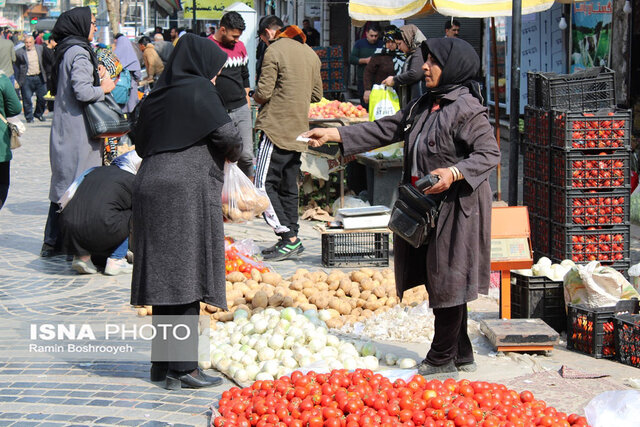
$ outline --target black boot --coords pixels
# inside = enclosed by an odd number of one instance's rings
[[[201,388],[219,385],[222,383],[222,378],[210,376],[205,374],[199,368],[191,372],[181,372],[170,370],[167,371],[166,378],[166,389],[171,390],[178,390],[182,388]]]

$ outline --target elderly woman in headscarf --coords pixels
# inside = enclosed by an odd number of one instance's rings
[[[413,24],[401,26],[395,37],[398,49],[406,55],[406,60],[401,72],[394,76],[389,76],[381,82],[388,86],[400,86],[401,88],[399,95],[402,107],[406,106],[410,101],[418,97],[424,93],[424,84],[423,79],[422,66],[426,59],[421,52],[420,45],[426,39],[422,32]]]
[[[51,73],[52,82],[51,93],[55,96],[54,113],[50,135],[50,160],[52,173],[49,196],[51,203],[45,233],[41,256],[54,256],[59,248],[58,202],[71,183],[88,168],[102,165],[102,142],[98,139],[90,139],[87,132],[83,111],[86,104],[100,101],[116,86],[102,66],[100,73],[98,61],[91,45],[96,27],[95,19],[89,7],[77,7],[63,13],[57,20],[51,35],[57,43],[55,50],[55,60]]]
[[[117,86],[110,92],[114,99],[120,106],[124,108],[130,93],[128,85],[130,81],[130,77],[127,73],[123,73],[124,68],[116,56],[111,49],[103,45],[99,45],[96,50],[96,54],[99,64],[105,68],[109,77],[113,80]],[[104,139],[103,158],[103,165],[109,165],[118,155],[117,147],[121,137],[110,137]]]
[[[129,71],[131,79],[131,85],[129,97],[127,102],[122,111],[126,113],[132,112],[138,102],[138,83],[142,78],[140,62],[136,54],[135,49],[131,41],[121,34],[117,34],[114,42],[115,44],[114,53],[124,68]]]
[[[221,201],[224,161],[238,161],[243,145],[239,133],[227,113],[214,84],[228,57],[214,42],[191,34],[185,34],[175,48],[155,88],[142,103],[135,133],[136,150],[143,159],[133,190],[133,249],[136,259],[133,272],[131,303],[135,305],[153,305],[154,319],[159,315],[179,316],[187,321],[198,315],[201,301],[226,310],[224,243]],[[166,389],[179,389],[183,387],[204,387],[221,383],[220,379],[205,375],[197,366],[197,340],[195,346],[178,343],[152,343],[151,381],[166,381]],[[162,352],[163,344],[169,349],[182,349],[192,353],[177,360]]]
[[[73,266],[75,270],[82,274],[93,274],[98,272],[90,256],[107,257],[104,273],[111,276],[131,272],[133,267],[126,260],[127,255],[132,213],[132,192],[134,179],[141,162],[135,151],[131,151],[116,158],[110,166],[90,168],[74,181],[60,200],[61,210],[60,224],[63,238],[63,246],[67,252],[75,255]]]
[[[477,298],[478,292],[487,294],[490,274],[490,237],[492,193],[487,179],[500,160],[500,153],[477,84],[473,79],[480,68],[480,60],[474,49],[464,40],[453,38],[428,39],[422,46],[422,53],[427,60],[422,66],[427,92],[396,114],[369,123],[340,128],[316,128],[302,135],[312,138],[310,145],[318,146],[328,141],[342,142],[344,155],[352,155],[404,140],[404,162],[402,182],[408,185],[429,174],[438,175],[439,181],[424,193],[443,203],[434,229],[426,243],[416,249],[396,234],[394,241],[396,288],[400,297],[405,290],[426,284],[430,304],[435,316],[435,336],[425,359],[419,366],[419,373],[432,378],[457,377],[457,370],[468,371],[475,370],[472,346],[467,333],[467,303]]]

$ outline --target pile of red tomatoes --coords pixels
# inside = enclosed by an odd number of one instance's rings
[[[269,268],[263,263],[244,253],[235,246],[233,245],[234,241],[231,237],[225,237],[225,266],[226,274],[234,272],[242,272],[247,278],[251,278],[251,270],[255,269],[262,273],[269,272]]]
[[[268,426],[287,427],[359,427],[382,426],[505,426],[587,426],[586,419],[575,414],[568,415],[546,405],[544,401],[535,399],[531,392],[525,391],[519,394],[503,385],[465,380],[457,381],[452,379],[427,381],[423,376],[416,375],[409,382],[399,379],[394,382],[369,370],[359,369],[351,373],[345,370],[335,370],[328,374],[293,372],[290,377],[286,376],[274,381],[257,381],[250,387],[242,389],[235,387],[224,392],[219,402],[220,415],[214,419],[213,426],[264,427]]]

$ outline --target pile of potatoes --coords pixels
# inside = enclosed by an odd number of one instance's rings
[[[332,328],[339,328],[346,322],[353,323],[383,312],[398,304],[417,305],[427,298],[425,287],[418,287],[404,293],[402,302],[397,298],[393,271],[389,269],[378,271],[366,268],[347,273],[337,270],[328,274],[322,271],[310,272],[305,269],[298,269],[292,277],[285,281],[277,272],[262,273],[254,269],[251,273],[251,279],[247,279],[242,273],[234,272],[226,276],[226,287],[228,311],[223,311],[210,305],[202,304],[201,314],[210,314],[213,320],[232,321],[235,310],[242,309],[249,311],[271,307],[298,307],[303,310],[327,310],[333,316],[325,323]]]

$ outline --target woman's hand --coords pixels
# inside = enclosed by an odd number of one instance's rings
[[[309,146],[314,147],[319,147],[329,141],[342,142],[340,135],[337,128],[315,128],[301,134],[302,137],[310,138]]]
[[[389,76],[380,83],[382,84],[391,87],[395,86],[394,85],[394,78],[393,76]]]
[[[369,103],[369,100],[371,91],[370,90],[366,90],[363,95],[363,99],[365,103]]]
[[[98,72],[100,79],[104,79],[108,76],[106,68],[101,64],[99,64],[98,67]]]
[[[105,94],[109,93],[115,88],[115,84],[111,78],[108,77],[101,80],[100,86]]]
[[[446,168],[440,168],[429,172],[433,175],[438,175],[440,178],[436,184],[430,188],[425,190],[423,194],[438,194],[447,190],[448,190],[454,181],[453,178],[453,174],[450,169]]]

